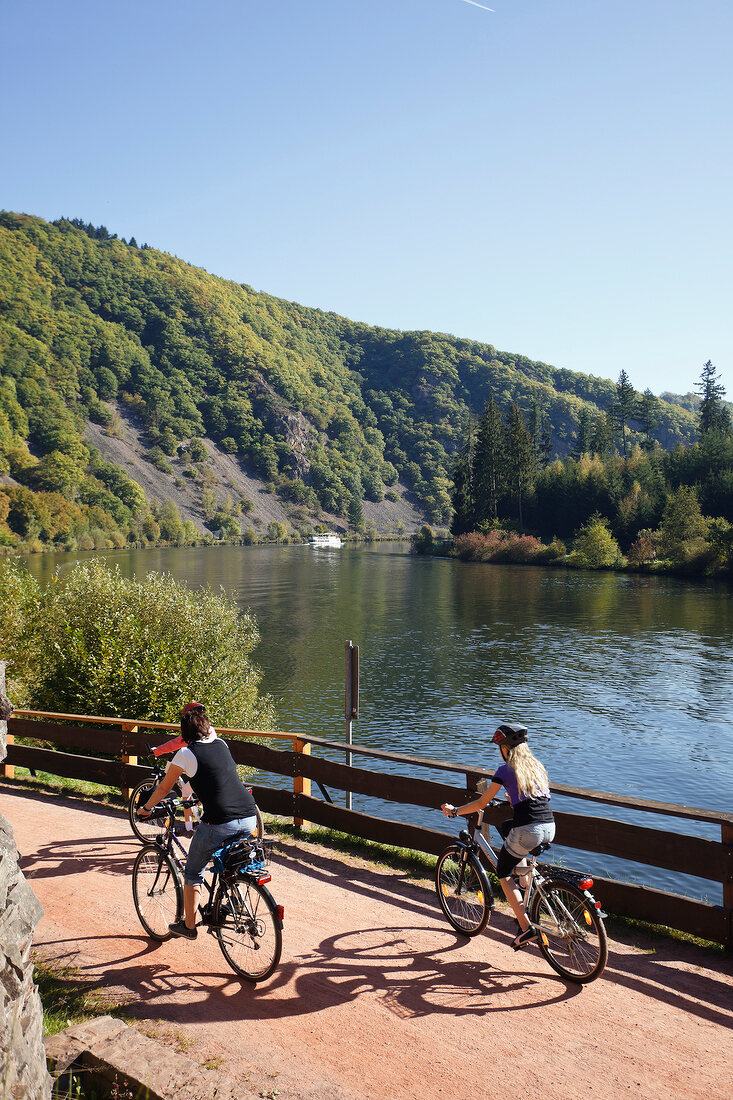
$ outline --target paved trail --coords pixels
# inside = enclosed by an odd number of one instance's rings
[[[122,813],[59,797],[25,793],[5,785],[0,791],[3,812],[12,822],[24,869],[46,912],[35,934],[39,953],[72,965],[126,1003],[126,1012],[164,1037],[180,1036],[188,1054],[203,1063],[212,1058],[241,1088],[242,1096],[271,1096],[281,1100],[423,1100],[427,1097],[478,1098],[508,1095],[549,1100],[579,1096],[726,1100],[733,1095],[733,960],[672,942],[629,933],[627,942],[612,941],[606,974],[586,988],[569,985],[555,975],[535,949],[516,954],[510,950],[510,920],[499,911],[484,934],[469,942],[455,935],[440,917],[433,893],[400,874],[373,868],[306,842],[286,841],[273,860],[273,894],[286,907],[282,965],[269,982],[254,988],[232,976],[213,938],[155,944],[144,936],[131,902],[130,871],[137,847]]]

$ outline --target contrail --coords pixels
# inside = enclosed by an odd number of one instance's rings
[[[464,0],[464,2],[468,3],[474,6],[476,6],[484,10],[495,13],[495,9],[493,9],[482,4],[477,2],[477,0]]]

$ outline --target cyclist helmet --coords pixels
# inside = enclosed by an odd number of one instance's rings
[[[198,711],[205,712],[205,705],[196,701],[191,701],[183,707],[181,714],[181,718],[188,714]]]
[[[492,738],[493,743],[500,745],[504,745],[508,748],[513,748],[522,743],[526,743],[528,739],[528,730],[526,726],[518,723],[502,723],[496,730]]]

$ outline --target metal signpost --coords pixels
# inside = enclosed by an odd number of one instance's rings
[[[347,743],[352,745],[352,721],[358,718],[359,694],[359,647],[354,645],[350,640],[345,643],[345,714]],[[352,793],[347,790],[345,803],[347,810],[352,808]],[[351,767],[352,761],[352,754],[349,750],[346,755],[346,764]]]

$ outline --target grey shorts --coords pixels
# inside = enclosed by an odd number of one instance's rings
[[[507,878],[519,861],[540,844],[544,842],[550,843],[555,836],[555,823],[551,822],[530,824],[507,829],[509,821],[498,829],[505,838],[505,843],[498,855],[496,873],[499,878]]]
[[[505,840],[505,846],[510,855],[515,856],[520,860],[541,843],[550,843],[555,835],[555,822],[544,822],[515,827],[509,832]]]

